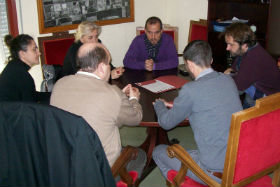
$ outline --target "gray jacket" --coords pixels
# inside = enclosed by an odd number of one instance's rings
[[[232,113],[242,110],[242,108],[237,88],[233,80],[230,76],[220,73],[214,71],[203,76],[194,81],[185,84],[179,93],[179,96],[175,99],[173,108],[168,109],[164,106],[163,102],[157,101],[154,106],[157,114],[160,126],[165,129],[171,129],[186,118],[188,118],[192,129],[194,133],[194,137],[198,148],[200,161],[204,166],[210,170],[223,170],[229,130]]]

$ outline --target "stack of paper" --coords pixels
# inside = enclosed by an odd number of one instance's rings
[[[175,87],[171,85],[158,80],[154,80],[156,81],[153,83],[152,83],[145,85],[141,86],[155,93],[158,93],[166,91],[173,89],[175,89]]]
[[[188,82],[188,81],[180,77],[172,75],[167,75],[169,76],[162,76],[155,79],[142,82],[136,83],[136,85],[140,86],[154,93],[159,93],[175,89],[177,89],[181,88],[184,84]]]

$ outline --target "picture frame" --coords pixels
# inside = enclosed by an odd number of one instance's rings
[[[38,18],[39,26],[39,30],[40,34],[68,31],[71,30],[76,29],[79,24],[83,21],[94,21],[98,26],[107,25],[123,23],[130,22],[134,22],[134,0],[37,0]]]

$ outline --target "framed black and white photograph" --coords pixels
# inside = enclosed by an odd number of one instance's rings
[[[98,25],[105,25],[122,23],[134,21],[134,0],[37,0],[38,15],[39,23],[39,30],[41,34],[45,33],[60,32],[76,29],[79,23],[86,20],[90,21],[94,21]]]

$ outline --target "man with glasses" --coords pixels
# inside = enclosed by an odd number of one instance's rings
[[[147,19],[145,26],[145,33],[135,37],[130,46],[127,52],[123,61],[125,67],[132,69],[147,70],[147,71],[158,70],[162,70],[176,68],[178,65],[178,60],[176,48],[173,39],[167,34],[163,32],[162,24],[161,20],[157,17],[151,17]]]

